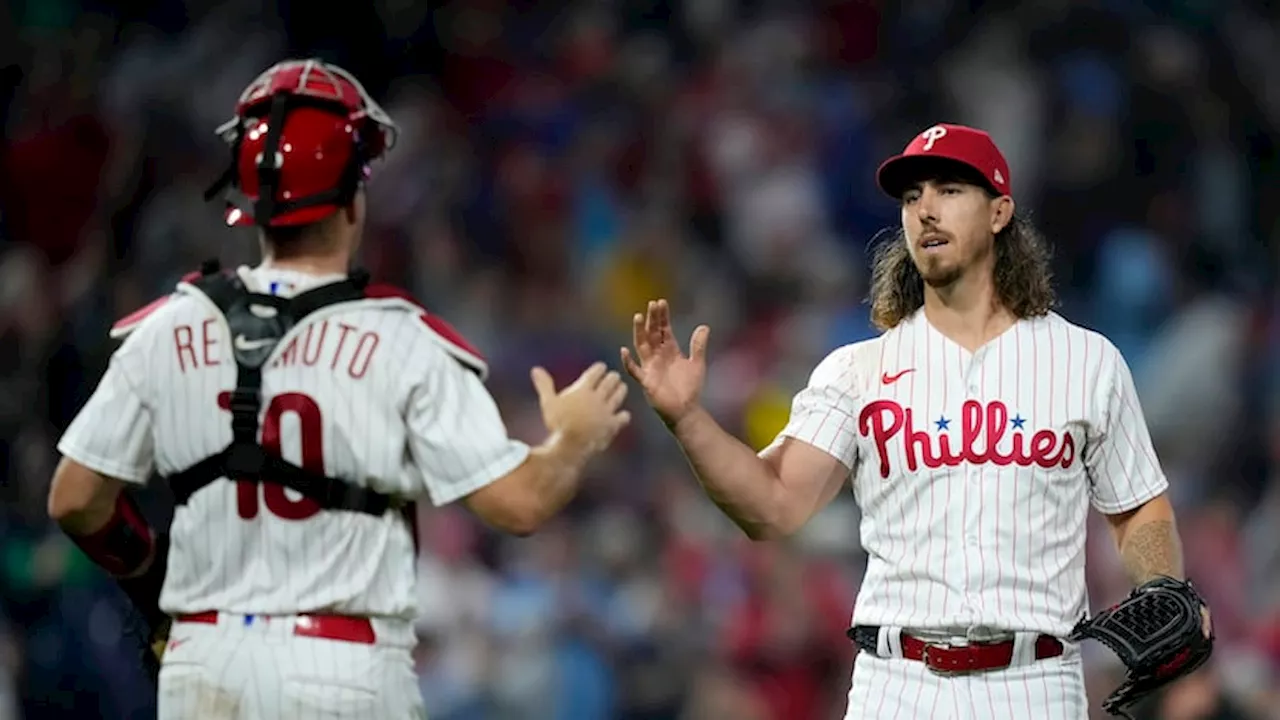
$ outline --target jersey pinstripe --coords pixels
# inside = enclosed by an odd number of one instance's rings
[[[1157,461],[1127,365],[1111,342],[1054,314],[1019,322],[972,354],[944,336],[919,312],[877,338],[836,349],[815,368],[807,387],[795,395],[790,421],[782,433],[829,452],[851,469],[853,490],[862,513],[860,537],[870,559],[852,619],[857,624],[943,630],[1035,631],[1064,637],[1087,607],[1084,567],[1087,511],[1091,505],[1103,513],[1121,513],[1165,492],[1168,483]]]
[[[333,306],[308,317],[281,340],[264,367],[261,442],[294,463],[406,499],[429,498],[436,506],[452,502],[499,478],[525,461],[529,447],[509,437],[495,403],[482,383],[483,361],[436,330],[421,308],[405,299],[386,297]],[[321,512],[308,500],[280,486],[221,481],[199,491],[174,513],[170,559],[160,607],[172,614],[208,610],[275,615],[322,611],[346,614],[411,618],[415,613],[414,544],[409,523],[396,511],[377,518],[357,513]],[[202,298],[180,291],[121,322],[128,333],[98,387],[57,445],[61,453],[100,473],[132,483],[144,483],[153,469],[164,477],[225,448],[231,439],[227,398],[236,377],[229,330],[220,314]],[[288,295],[331,280],[274,269],[240,269],[239,273],[251,289]]]

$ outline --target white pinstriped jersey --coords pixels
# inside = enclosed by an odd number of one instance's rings
[[[1116,348],[1103,336],[1070,323],[1056,314],[1020,321],[972,354],[937,331],[919,311],[878,338],[838,348],[817,365],[806,388],[795,396],[790,421],[781,434],[815,445],[851,468],[855,497],[862,512],[860,534],[869,562],[853,615],[854,623],[931,630],[981,629],[1041,632],[1065,636],[1087,607],[1084,565],[1088,506],[1110,515],[1132,509],[1167,490],[1167,481],[1155,456],[1128,367]]]
[[[481,382],[485,362],[444,326],[404,297],[388,296],[331,306],[314,313],[284,336],[265,365],[262,382],[261,443],[295,464],[407,499],[427,497],[438,506],[458,499],[516,468],[528,455],[527,445],[509,438],[494,401]],[[197,492],[174,515],[167,575],[160,604],[170,614],[213,610],[258,614],[289,614],[312,611],[411,618],[415,611],[415,550],[409,522],[394,510],[378,518],[354,512],[320,512],[313,502],[277,485],[219,481]],[[163,476],[178,472],[223,449],[232,439],[228,398],[237,378],[226,321],[206,299],[179,291],[118,323],[112,334],[128,334],[93,395],[60,440],[58,451],[95,471],[132,483],[144,483],[153,469]],[[238,269],[250,289],[288,295],[340,277],[318,278],[276,269]]]

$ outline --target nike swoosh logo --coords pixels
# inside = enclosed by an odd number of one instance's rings
[[[277,341],[271,338],[266,339],[250,340],[243,335],[238,335],[234,340],[234,345],[237,350],[246,351],[253,351],[273,344]]]
[[[888,385],[895,382],[905,375],[915,371],[914,367],[911,369],[906,369],[892,375],[883,372],[881,380],[884,385]]]

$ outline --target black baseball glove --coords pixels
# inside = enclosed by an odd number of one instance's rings
[[[1191,673],[1209,659],[1213,650],[1214,635],[1207,605],[1189,582],[1162,576],[1149,581],[1134,589],[1126,599],[1091,618],[1082,618],[1068,638],[1073,641],[1091,638],[1102,642],[1116,654],[1128,670],[1125,680],[1103,703],[1103,709],[1113,715],[1129,717],[1125,710],[1165,685]]]

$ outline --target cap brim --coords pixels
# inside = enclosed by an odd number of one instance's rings
[[[895,199],[900,199],[907,189],[913,185],[925,180],[945,177],[959,179],[978,186],[998,195],[1003,194],[975,167],[966,162],[952,158],[933,155],[896,155],[886,160],[879,168],[876,176],[877,184],[884,193]]]
[[[334,205],[317,205],[316,206],[306,207],[278,215],[271,221],[271,226],[293,226],[307,224],[318,221],[330,215],[338,209]],[[228,226],[247,226],[255,224],[253,216],[249,213],[233,205],[229,205],[225,211],[224,218]]]

